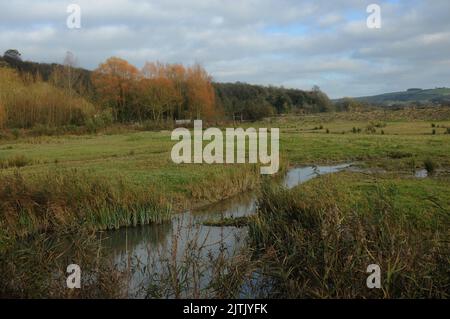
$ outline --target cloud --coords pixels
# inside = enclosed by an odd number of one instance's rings
[[[333,97],[366,95],[415,87],[448,86],[450,46],[450,2],[446,0],[379,1],[382,17],[382,29],[371,30],[366,27],[366,6],[374,1],[358,0],[337,0],[332,2],[323,0],[244,0],[240,1],[218,0],[150,0],[77,0],[17,0],[0,2],[0,50],[18,48],[25,59],[44,62],[61,62],[66,51],[74,52],[81,66],[92,69],[110,56],[119,55],[140,67],[147,61],[157,60],[167,62],[202,63],[217,81],[242,81],[307,89],[316,84]],[[78,3],[82,9],[81,29],[73,30],[66,28],[66,8],[71,3]]]

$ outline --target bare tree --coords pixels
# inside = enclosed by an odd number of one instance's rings
[[[78,75],[76,71],[75,73],[75,68],[77,65],[77,60],[75,56],[71,51],[67,51],[63,62],[64,68],[64,75],[66,79],[67,87],[70,94],[72,94],[73,88],[73,86],[76,81],[78,77]]]

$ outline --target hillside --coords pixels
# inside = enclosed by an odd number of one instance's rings
[[[406,91],[400,92],[396,92],[388,93],[372,96],[359,97],[354,99],[359,101],[364,102],[375,105],[390,106],[400,106],[406,104],[429,104],[450,105],[450,88],[437,88],[433,89],[410,89]]]

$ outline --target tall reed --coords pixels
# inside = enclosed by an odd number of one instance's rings
[[[10,238],[32,234],[39,232],[66,229],[78,229],[82,227],[90,229],[116,229],[123,226],[140,225],[151,223],[160,223],[171,218],[171,207],[166,198],[154,189],[136,185],[132,185],[124,180],[114,181],[75,170],[60,170],[34,176],[24,176],[18,172],[13,175],[7,175],[0,177],[0,245],[1,248],[1,237]]]
[[[276,298],[448,298],[450,283],[448,274],[449,250],[447,233],[449,224],[449,213],[438,207],[431,213],[411,215],[407,209],[396,204],[395,187],[378,184],[373,192],[358,195],[348,190],[339,182],[338,177],[321,177],[318,182],[291,190],[275,187],[266,187],[259,200],[259,211],[257,216],[250,224],[249,234],[251,246],[254,250],[254,258],[262,261],[262,271],[272,283],[269,297]],[[366,286],[367,268],[370,264],[378,264],[382,271],[382,289],[370,289]]]

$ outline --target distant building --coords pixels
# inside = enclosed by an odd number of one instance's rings
[[[13,59],[18,61],[22,61],[21,55],[18,50],[13,49],[9,49],[11,50],[7,50],[4,54],[4,58],[6,59],[7,58]]]

